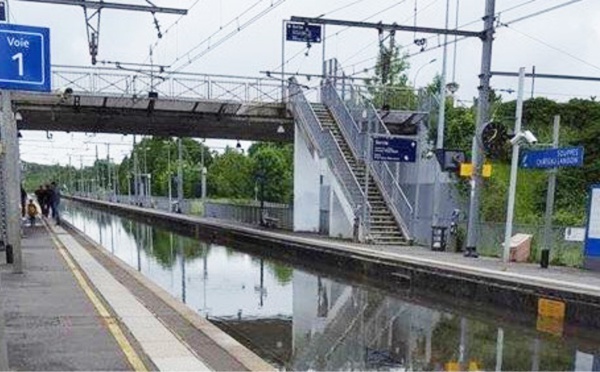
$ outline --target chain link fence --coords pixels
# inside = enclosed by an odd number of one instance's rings
[[[565,241],[565,231],[567,227],[555,226],[551,231],[550,264],[577,267],[582,267],[583,263],[583,242],[571,241]],[[505,232],[505,223],[483,223],[478,226],[479,231],[477,248],[480,254],[485,256],[502,257]],[[533,236],[529,261],[532,262],[539,262],[543,247],[544,225],[513,225],[513,234],[528,234]],[[463,234],[466,238],[466,225],[459,228],[459,235]]]

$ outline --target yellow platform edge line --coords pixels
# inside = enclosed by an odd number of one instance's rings
[[[88,282],[79,269],[75,264],[63,245],[55,236],[55,234],[46,226],[45,226],[49,233],[54,244],[69,268],[72,272],[79,285],[86,294],[102,318],[134,371],[147,372],[148,370],[135,350],[125,336],[118,323],[110,314],[104,305],[93,291]]]

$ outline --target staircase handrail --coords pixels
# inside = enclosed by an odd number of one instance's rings
[[[370,231],[370,219],[361,217],[364,215],[370,216],[371,207],[350,166],[344,156],[342,151],[330,130],[323,128],[314,110],[306,98],[300,85],[292,78],[289,85],[289,102],[294,115],[305,130],[311,141],[327,159],[333,172],[340,184],[343,192],[350,203],[352,207],[356,217],[358,217],[365,231],[365,236],[368,236]]]
[[[372,103],[368,100],[350,83],[343,80],[343,84],[347,84],[347,88],[343,88],[344,92],[350,92],[350,101],[344,101],[335,87],[336,81],[327,78],[322,88],[322,100],[332,112],[350,146],[351,150],[358,159],[367,160],[367,142],[371,137],[365,138],[366,133],[359,127],[358,123],[369,119],[374,125],[374,133],[391,134],[379,116]],[[413,217],[414,209],[402,188],[394,176],[387,162],[378,162],[368,161],[375,180],[381,187],[382,192],[397,222],[405,237],[410,241],[410,231],[405,221],[406,217]],[[347,102],[353,106],[348,107]]]

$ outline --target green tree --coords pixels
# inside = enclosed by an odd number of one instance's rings
[[[287,203],[291,202],[293,187],[293,171],[291,162],[289,158],[289,149],[287,152],[285,147],[279,147],[273,144],[258,144],[249,152],[252,162],[253,174],[256,181],[256,185],[260,187],[261,182],[264,182],[263,188],[263,200],[272,202]]]
[[[209,175],[208,180],[208,189],[213,197],[226,198],[249,199],[253,197],[253,193],[254,187],[252,170],[252,162],[250,158],[240,153],[235,149],[227,148],[224,154],[215,156],[215,157],[208,170]]]
[[[408,79],[407,72],[410,66],[407,53],[400,54],[400,47],[392,43],[389,47],[381,45],[375,68],[374,76],[366,80],[367,90],[371,97],[372,101],[376,108],[395,109],[415,109],[417,104],[417,98],[414,92],[414,88],[410,86]]]

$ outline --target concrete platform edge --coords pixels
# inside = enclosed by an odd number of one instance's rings
[[[202,317],[173,296],[140,273],[118,258],[113,255],[105,248],[90,239],[78,229],[64,221],[63,223],[78,234],[113,263],[125,271],[177,312],[195,327],[204,333],[221,347],[229,353],[229,355],[251,371],[275,371],[276,369],[253,352],[241,344],[236,340]]]

